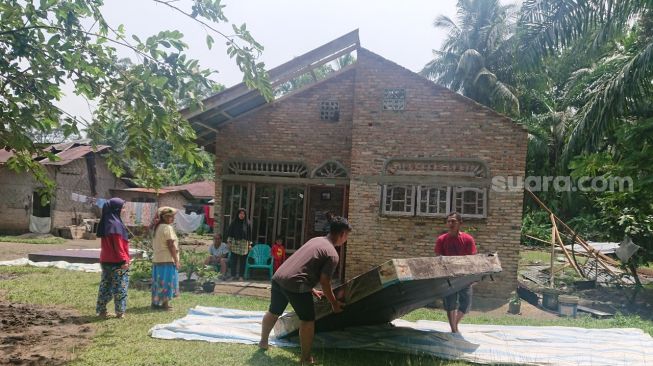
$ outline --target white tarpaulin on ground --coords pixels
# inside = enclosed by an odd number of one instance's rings
[[[189,214],[186,214],[178,210],[175,216],[175,227],[177,231],[184,233],[189,233],[194,232],[200,227],[204,220],[204,215],[193,212]]]
[[[313,347],[344,348],[419,354],[428,354],[445,359],[454,359],[483,364],[603,366],[628,365],[653,365],[653,338],[639,329],[590,329],[566,327],[509,326],[460,324],[461,335],[450,334],[448,323],[431,321],[410,322],[396,319],[391,325],[355,327],[342,331],[317,333]],[[165,339],[177,339],[250,344],[258,344],[263,313],[230,309],[195,306],[185,317],[168,324],[155,325],[150,331],[151,337]],[[281,347],[289,346],[298,347],[297,339],[277,340],[271,337],[270,344]]]
[[[16,260],[6,261],[0,261],[0,266],[24,266],[26,265],[38,267],[53,267],[63,269],[80,271],[89,272],[101,272],[101,268],[99,263],[90,264],[86,263],[71,263],[63,261],[45,262],[33,262],[26,258],[21,258]]]

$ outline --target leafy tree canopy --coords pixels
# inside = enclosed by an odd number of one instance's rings
[[[108,157],[111,169],[120,176],[124,171],[122,161],[129,160],[136,175],[156,186],[157,169],[154,159],[152,141],[159,140],[169,143],[170,153],[193,165],[201,166],[207,161],[199,155],[201,151],[193,142],[195,134],[188,122],[182,118],[178,111],[180,101],[191,106],[201,106],[201,90],[212,89],[212,71],[200,67],[199,62],[186,56],[187,46],[178,30],[163,30],[143,40],[127,33],[123,25],[114,26],[106,22],[101,12],[102,0],[7,0],[0,3],[0,148],[14,151],[15,155],[8,164],[11,169],[31,171],[45,186],[45,190],[52,194],[53,185],[42,166],[30,157],[39,150],[32,138],[34,131],[62,131],[67,136],[78,134],[81,126],[86,126],[92,134],[93,128],[119,122],[124,132],[124,146],[118,156],[115,152]],[[193,0],[191,8],[186,10],[177,7],[174,1],[151,0],[169,8],[173,14],[189,17],[202,24],[207,31],[206,42],[210,49],[215,42],[214,37],[226,38],[226,51],[235,61],[244,75],[244,83],[258,89],[269,99],[272,94],[263,63],[257,60],[264,48],[251,36],[245,25],[232,25],[232,35],[226,35],[216,28],[217,24],[227,22],[220,0]],[[97,103],[93,117],[93,125],[56,106],[63,96],[62,87],[66,82],[72,83],[75,94]],[[128,48],[138,56],[129,63],[119,61],[117,48]]]

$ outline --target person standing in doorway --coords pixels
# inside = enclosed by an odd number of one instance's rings
[[[102,207],[102,215],[97,228],[97,236],[101,238],[100,262],[102,270],[102,274],[100,282],[96,307],[96,312],[100,318],[107,318],[107,305],[113,298],[116,318],[123,318],[126,310],[127,302],[127,293],[129,282],[129,269],[130,261],[128,237],[128,231],[120,217],[125,201],[119,198],[112,198]]]
[[[231,253],[229,266],[231,270],[231,275],[232,279],[240,279],[242,282],[248,253],[252,243],[252,232],[250,223],[247,220],[246,211],[243,207],[238,210],[237,216],[231,223],[227,232],[227,241]]]
[[[286,251],[285,246],[283,243],[282,237],[277,237],[274,244],[272,245],[271,252],[273,259],[273,272],[276,272],[281,265],[286,259]]]
[[[312,238],[302,246],[280,266],[274,275],[271,282],[271,297],[269,309],[263,317],[261,337],[259,344],[260,349],[268,349],[269,335],[279,317],[290,303],[300,320],[299,332],[302,364],[314,364],[315,361],[311,355],[315,326],[315,311],[313,301],[313,296],[319,298],[326,296],[335,314],[341,312],[344,304],[339,301],[334,294],[331,285],[331,280],[339,262],[339,257],[336,248],[345,243],[352,228],[348,221],[341,217],[334,217],[331,222],[330,231],[326,236]],[[320,282],[322,292],[313,288]]]
[[[460,214],[456,212],[452,212],[447,215],[446,224],[449,232],[440,235],[437,239],[435,249],[436,256],[457,256],[472,255],[478,253],[474,239],[471,235],[460,231],[460,227],[462,223],[462,218]],[[444,305],[452,333],[459,333],[458,325],[466,313],[470,312],[472,297],[472,284],[448,296],[443,299]]]

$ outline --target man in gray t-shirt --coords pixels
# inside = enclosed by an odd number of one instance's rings
[[[331,304],[333,313],[340,313],[344,305],[336,299],[331,286],[331,280],[340,260],[335,248],[345,243],[352,228],[346,219],[341,217],[334,217],[331,222],[329,235],[322,237],[318,237],[311,239],[287,259],[279,268],[272,278],[272,282],[270,306],[263,319],[261,337],[259,347],[267,350],[269,335],[277,320],[290,302],[300,320],[300,343],[302,351],[300,363],[313,363],[314,360],[310,354],[314,335],[315,319],[315,313],[313,305],[313,296],[320,298],[325,295]],[[322,286],[322,292],[312,288],[319,283]]]
[[[314,286],[318,283],[322,274],[323,274],[331,279],[338,265],[339,259],[338,253],[332,243],[325,237],[316,237],[307,242],[283,263],[274,275],[272,279],[285,290],[296,293],[302,293],[311,292]]]

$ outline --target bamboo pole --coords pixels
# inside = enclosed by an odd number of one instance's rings
[[[572,229],[568,226],[559,218],[528,188],[524,188],[525,191],[529,193],[536,202],[541,207],[546,211],[567,230],[571,232],[577,239],[579,244],[584,247],[584,248],[605,270],[616,278],[619,278],[619,280],[622,284],[626,283],[621,279],[606,265],[602,259],[604,257],[609,258],[592,247],[588,244]]]
[[[525,234],[524,235],[525,237],[541,242],[548,244],[550,244],[551,243],[547,241],[536,237]]]
[[[555,274],[554,270],[555,250],[555,229],[552,225],[551,246],[550,267],[550,287],[554,289],[554,282]]]
[[[583,274],[577,266],[575,262],[572,258],[561,239],[558,230],[556,223],[555,216],[551,213],[550,217],[552,224],[552,231],[553,235],[552,242],[557,241],[569,264],[573,267],[577,274],[584,278]]]

